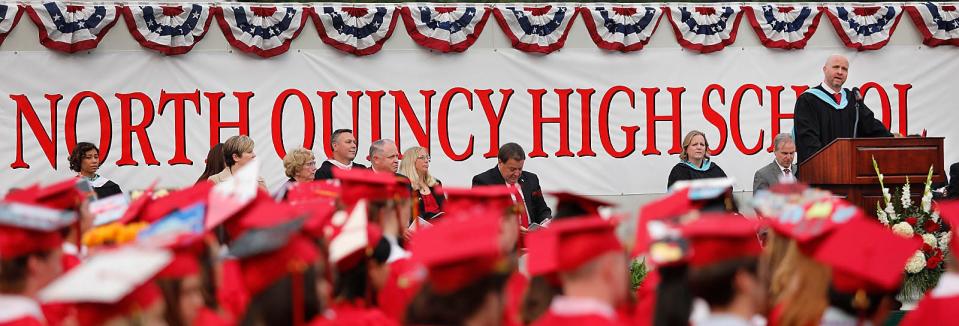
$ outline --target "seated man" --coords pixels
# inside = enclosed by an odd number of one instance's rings
[[[533,223],[540,223],[551,217],[552,211],[545,202],[538,178],[534,173],[523,171],[526,154],[520,145],[513,143],[506,143],[499,149],[497,166],[473,177],[472,186],[499,185],[506,185],[515,190],[518,184],[520,189],[516,192],[522,199],[527,209],[520,214],[525,214],[522,225],[524,229]]]
[[[351,129],[339,129],[334,131],[331,137],[331,143],[333,151],[333,157],[323,162],[315,173],[315,180],[333,179],[333,174],[332,170],[334,167],[342,169],[361,168],[365,168],[365,166],[354,162],[357,151],[357,142]]]
[[[778,135],[773,139],[775,160],[762,168],[756,171],[754,176],[753,187],[754,192],[762,189],[766,189],[783,181],[792,182],[796,180],[797,165],[793,163],[796,150],[795,142],[790,134],[784,133]]]

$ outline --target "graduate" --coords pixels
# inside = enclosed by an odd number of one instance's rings
[[[540,232],[531,233],[529,237],[529,269],[531,274],[553,274],[562,285],[563,295],[553,298],[548,311],[531,325],[623,325],[627,322],[620,319],[615,307],[626,300],[630,289],[627,256],[615,234],[615,224],[597,217],[571,219],[553,222],[549,228]]]
[[[854,94],[853,90],[842,88],[847,78],[849,66],[848,59],[841,55],[830,55],[823,67],[824,80],[821,84],[810,88],[799,96],[794,108],[795,134],[798,158],[798,162],[802,162],[837,138],[876,137],[889,137],[893,136],[880,121],[875,118],[872,110],[865,106],[862,102],[860,94]]]

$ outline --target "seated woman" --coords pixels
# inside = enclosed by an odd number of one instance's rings
[[[696,130],[692,130],[684,138],[682,145],[683,150],[680,154],[681,162],[674,166],[669,174],[667,188],[672,186],[676,181],[727,177],[725,173],[720,167],[709,159],[708,150],[708,143],[703,132]]]
[[[309,182],[314,180],[315,173],[317,169],[314,153],[306,148],[296,148],[289,152],[283,159],[283,164],[286,176],[289,178],[278,190],[274,195],[274,199],[280,201],[285,200],[289,188],[300,182]]]
[[[412,190],[418,198],[418,208],[419,216],[426,220],[430,220],[443,211],[442,209],[445,198],[442,194],[436,191],[441,182],[433,177],[429,171],[430,157],[425,148],[421,147],[413,147],[404,151],[402,161],[400,162],[399,173],[407,177],[410,181]]]
[[[119,185],[108,179],[97,174],[100,161],[98,148],[90,142],[79,142],[68,157],[70,169],[78,173],[78,177],[84,178],[88,180],[93,188],[98,198],[104,198],[113,195],[123,193]]]
[[[223,182],[232,178],[234,174],[247,164],[255,159],[254,146],[254,141],[249,137],[245,135],[231,136],[223,145],[223,153],[226,166],[220,173],[211,176],[207,179],[215,184]],[[263,190],[267,190],[265,183],[262,177],[258,177],[258,186]]]

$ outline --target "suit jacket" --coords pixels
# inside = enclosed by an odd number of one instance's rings
[[[518,181],[520,185],[525,205],[527,209],[531,223],[539,223],[551,217],[552,211],[545,202],[538,178],[534,173],[523,171]],[[507,183],[496,167],[494,167],[473,177],[472,182],[472,186],[495,185],[504,185]]]
[[[314,177],[315,180],[319,180],[334,179],[333,175],[332,170],[334,166],[331,162],[327,161],[323,161],[320,167],[316,171]],[[367,168],[363,164],[351,163],[353,168]]]
[[[766,189],[774,185],[779,183],[779,179],[782,175],[782,171],[776,161],[774,161],[755,172],[753,186],[753,192],[757,191],[761,189]],[[793,164],[790,169],[794,177],[798,178],[797,165]]]

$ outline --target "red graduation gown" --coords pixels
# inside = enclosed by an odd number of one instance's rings
[[[309,323],[310,326],[324,326],[328,325],[349,326],[397,326],[401,324],[390,318],[380,310],[374,307],[366,307],[361,303],[351,303],[339,302],[332,305],[329,310]]]
[[[613,308],[597,301],[589,299],[575,298],[559,296],[554,298],[548,311],[531,325],[536,326],[582,326],[605,325],[627,325],[627,323],[621,320]]]
[[[45,325],[43,322],[36,318],[28,315],[29,316],[24,316],[16,319],[4,321],[0,321],[0,326],[41,326]]]
[[[522,309],[525,296],[527,290],[530,282],[528,277],[518,271],[514,271],[508,278],[505,289],[506,293],[505,304],[503,311],[503,326],[518,326],[523,325],[522,313]]]
[[[398,322],[402,322],[405,318],[406,308],[413,299],[419,290],[424,280],[426,271],[422,265],[408,258],[402,258],[391,263],[388,279],[383,289],[378,292],[377,296],[379,308],[385,315]]]

